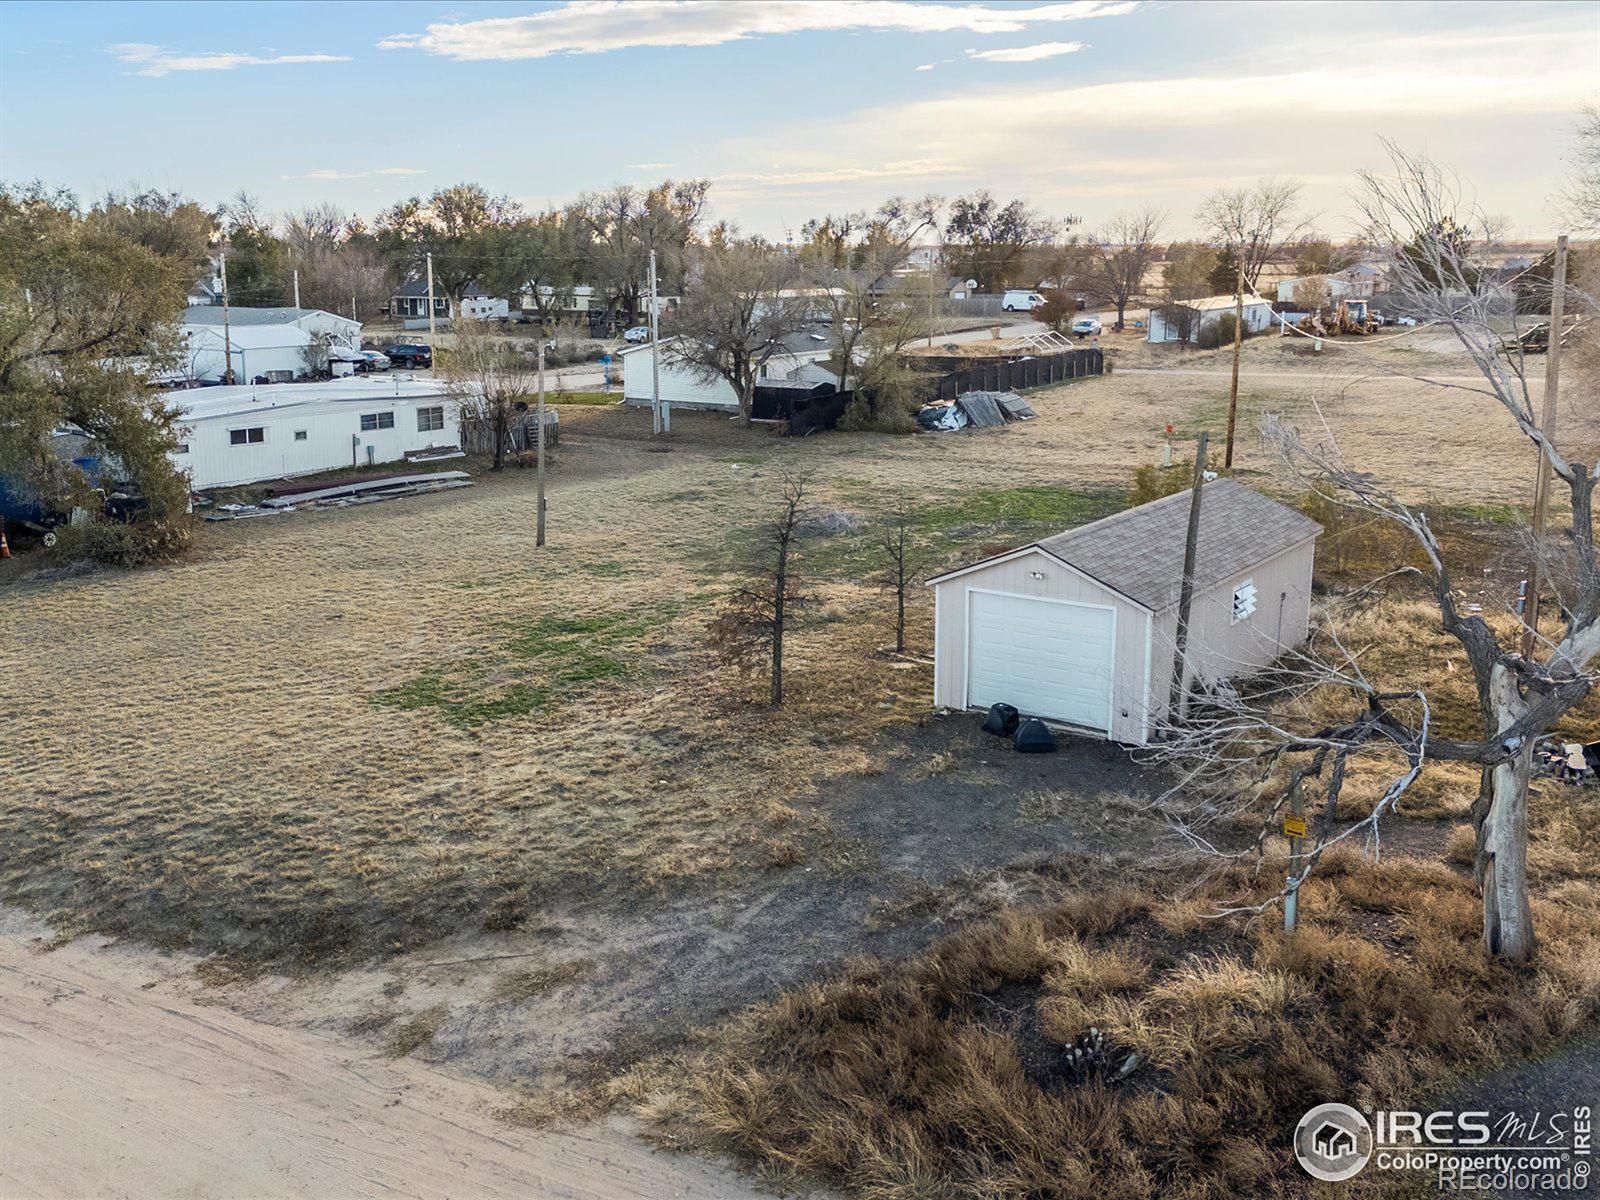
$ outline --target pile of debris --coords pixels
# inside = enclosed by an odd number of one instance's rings
[[[1600,778],[1600,741],[1586,743],[1564,742],[1554,738],[1548,738],[1541,741],[1536,748],[1534,768],[1537,775],[1574,785],[1590,785]]]
[[[1037,416],[1035,410],[1016,391],[969,391],[950,401],[938,401],[926,405],[915,415],[920,430],[935,432],[954,431],[970,427],[979,428],[1000,426],[1009,421],[1025,421]]]
[[[368,504],[405,496],[413,496],[471,486],[473,482],[469,474],[463,471],[439,471],[417,474],[358,478],[334,485],[312,484],[280,486],[258,504],[244,503],[229,503],[218,505],[203,518],[208,521],[235,520],[307,510],[318,510]]]

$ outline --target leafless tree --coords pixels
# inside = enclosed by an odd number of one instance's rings
[[[1583,106],[1577,128],[1573,156],[1574,170],[1564,192],[1565,205],[1577,226],[1586,231],[1600,230],[1600,104],[1590,103]]]
[[[1159,240],[1167,215],[1154,207],[1140,210],[1120,212],[1111,217],[1098,232],[1086,238],[1088,272],[1096,289],[1110,299],[1117,309],[1116,329],[1120,331],[1125,327],[1125,313],[1130,302],[1142,289],[1145,276],[1160,256]]]
[[[1296,214],[1301,184],[1295,181],[1266,178],[1258,181],[1253,187],[1223,188],[1211,194],[1202,204],[1196,218],[1211,239],[1234,250],[1242,262],[1246,286],[1254,290],[1265,266],[1282,252],[1286,244],[1295,241],[1307,227],[1307,219]]]
[[[770,667],[770,703],[775,709],[781,706],[784,694],[784,638],[796,611],[807,601],[796,586],[795,560],[800,527],[807,511],[809,476],[783,476],[777,510],[757,528],[750,550],[749,582],[731,594],[711,626],[712,642],[720,656],[747,671],[763,661]]]
[[[1590,692],[1600,651],[1600,566],[1596,562],[1592,501],[1600,465],[1579,462],[1540,425],[1520,355],[1506,353],[1502,304],[1487,272],[1471,259],[1471,230],[1480,226],[1453,179],[1426,158],[1390,147],[1394,174],[1363,173],[1359,201],[1371,240],[1391,253],[1391,285],[1419,316],[1449,330],[1475,366],[1478,382],[1432,381],[1477,394],[1502,409],[1565,494],[1571,524],[1532,547],[1555,597],[1561,624],[1555,636],[1537,635],[1534,655],[1520,653],[1520,636],[1503,643],[1485,618],[1461,604],[1446,556],[1426,514],[1344,459],[1327,424],[1309,437],[1282,419],[1267,417],[1263,432],[1292,472],[1349,508],[1397,526],[1414,543],[1426,565],[1394,573],[1419,583],[1438,611],[1442,627],[1466,652],[1477,694],[1481,733],[1475,738],[1442,736],[1432,725],[1433,706],[1424,688],[1378,690],[1331,630],[1323,654],[1292,656],[1278,686],[1288,689],[1341,688],[1352,702],[1349,720],[1322,728],[1297,727],[1271,694],[1226,695],[1204,704],[1187,721],[1169,722],[1161,755],[1182,765],[1190,782],[1252,768],[1273,812],[1315,781],[1326,797],[1312,848],[1297,876],[1302,880],[1328,845],[1363,830],[1371,832],[1431,760],[1470,763],[1480,770],[1480,790],[1472,815],[1476,836],[1476,875],[1483,905],[1483,942],[1489,954],[1511,962],[1527,962],[1536,946],[1527,886],[1528,788],[1535,742]],[[1345,771],[1356,755],[1398,756],[1399,767],[1380,797],[1360,820],[1339,829],[1336,811]],[[1218,808],[1214,790],[1180,818],[1200,844]],[[1275,769],[1284,762],[1300,763],[1286,775]]]
[[[448,356],[440,359],[436,374],[444,383],[446,390],[459,404],[463,423],[476,420],[487,422],[493,435],[492,470],[502,470],[512,423],[534,395],[524,359],[500,338],[495,336],[484,322],[462,321],[455,331],[455,343]]]
[[[794,256],[759,239],[723,241],[700,249],[694,257],[692,282],[675,317],[676,338],[667,346],[667,355],[707,381],[724,380],[736,393],[743,422],[750,421],[755,390],[768,363],[785,352],[784,339],[804,328],[814,313],[814,299],[802,292],[799,266]]]
[[[908,593],[926,570],[930,560],[925,550],[916,537],[913,520],[914,508],[904,489],[897,493],[895,504],[881,530],[878,547],[883,574],[882,579],[885,588],[893,594],[896,606],[895,623],[895,653],[905,654],[906,604]]]

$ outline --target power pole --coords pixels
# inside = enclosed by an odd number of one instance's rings
[[[357,303],[356,296],[353,294],[351,298],[351,319],[354,321],[359,321],[357,310]]]
[[[670,417],[664,412],[660,391],[659,366],[659,321],[657,285],[656,252],[652,249],[649,255],[649,317],[652,364],[652,430],[655,435],[670,430]]]
[[[1293,785],[1289,799],[1289,813],[1285,819],[1285,831],[1289,838],[1290,861],[1286,881],[1284,916],[1285,933],[1294,933],[1297,923],[1299,876],[1303,869],[1303,857],[1305,820],[1301,781],[1297,780]]]
[[[301,301],[298,274],[298,268],[293,269],[293,302],[296,309],[301,308]]]
[[[225,350],[225,367],[223,375],[223,384],[234,384],[231,352],[230,306],[228,292],[225,254],[220,254],[219,258],[223,316],[223,323]]]
[[[1169,700],[1169,720],[1176,721],[1182,717],[1186,708],[1185,670],[1186,666],[1186,652],[1194,587],[1195,563],[1207,450],[1208,434],[1204,430],[1198,435],[1178,611],[1175,644],[1174,671]]]
[[[1242,336],[1242,316],[1244,281],[1242,252],[1238,252],[1237,269],[1235,324],[1224,468],[1231,470],[1233,462]]]
[[[426,257],[427,312],[430,346],[432,345],[436,331],[434,309],[434,282],[432,256],[431,251]]]
[[[538,354],[537,446],[536,489],[537,494],[536,547],[542,547],[545,543],[546,513],[545,486],[545,344],[541,337]]]
[[[1561,342],[1568,252],[1568,234],[1557,238],[1553,270],[1551,308],[1541,429],[1547,438],[1554,438],[1557,412]],[[1529,575],[1526,607],[1524,615],[1523,656],[1531,659],[1535,647],[1539,605],[1541,540],[1544,532],[1549,485],[1550,466],[1541,447],[1536,470],[1534,508],[1532,521],[1533,557]]]

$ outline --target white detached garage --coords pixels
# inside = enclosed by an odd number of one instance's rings
[[[935,706],[964,709],[1009,702],[1023,712],[1129,744],[1143,745],[1168,704],[1190,498],[1186,491],[935,577]],[[1231,480],[1219,480],[1204,486],[1188,649],[1188,683],[1243,676],[1271,662],[1307,636],[1315,538],[1322,528],[1302,514]]]

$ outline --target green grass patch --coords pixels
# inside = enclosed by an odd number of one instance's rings
[[[547,388],[546,397],[547,404],[559,405],[590,406],[615,405],[624,398],[621,389],[611,392],[597,391],[581,391],[552,393]]]
[[[472,731],[494,722],[539,713],[600,683],[632,677],[638,673],[643,640],[678,613],[676,604],[657,604],[616,613],[548,616],[508,626],[506,639],[491,650],[445,665],[430,667],[405,682],[375,694],[371,703],[404,711],[432,710],[455,728]]]

